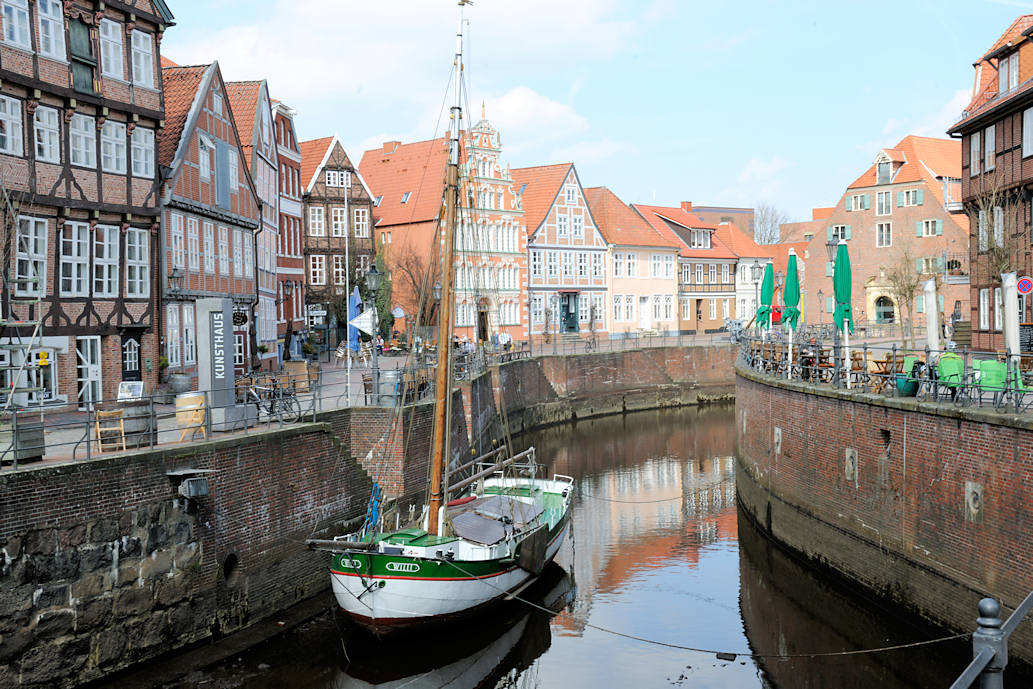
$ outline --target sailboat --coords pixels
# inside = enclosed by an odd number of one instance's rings
[[[459,467],[448,467],[448,423],[453,380],[454,283],[455,236],[464,190],[460,176],[463,139],[461,95],[463,34],[462,7],[470,0],[460,0],[460,18],[455,57],[455,102],[451,107],[442,235],[442,277],[438,332],[438,358],[435,381],[435,420],[431,448],[429,496],[421,517],[413,527],[384,532],[378,517],[376,489],[362,530],[330,540],[309,540],[310,547],[332,551],[330,572],[333,594],[342,612],[379,637],[395,630],[437,624],[474,613],[529,586],[555,556],[568,533],[573,479],[564,475],[542,476],[543,468],[537,463],[534,448],[504,457],[508,444]],[[472,475],[448,485],[450,477],[468,469]]]

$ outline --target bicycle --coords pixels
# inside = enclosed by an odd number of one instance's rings
[[[598,343],[597,336],[593,336],[585,339],[585,353],[590,353],[598,350]]]
[[[292,385],[291,389],[284,389],[274,380],[271,385],[265,386],[254,384],[248,386],[246,393],[246,402],[255,404],[258,415],[261,416],[263,409],[270,418],[275,417],[282,422],[292,423],[298,421],[301,416],[301,406]]]

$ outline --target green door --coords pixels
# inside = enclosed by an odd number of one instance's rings
[[[561,320],[563,332],[570,332],[574,333],[578,332],[579,317],[578,310],[578,295],[575,293],[561,293]]]

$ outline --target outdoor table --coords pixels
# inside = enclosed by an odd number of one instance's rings
[[[899,356],[894,360],[893,358],[881,359],[876,359],[871,362],[875,368],[874,372],[873,389],[874,392],[879,392],[889,386],[897,373],[902,373],[904,360],[903,356]]]

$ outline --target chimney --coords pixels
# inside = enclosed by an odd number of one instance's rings
[[[680,206],[683,211],[691,213],[692,211],[692,203],[688,201],[684,201],[680,203]]]
[[[395,152],[400,145],[400,141],[388,141],[383,144],[383,154],[389,154]]]

